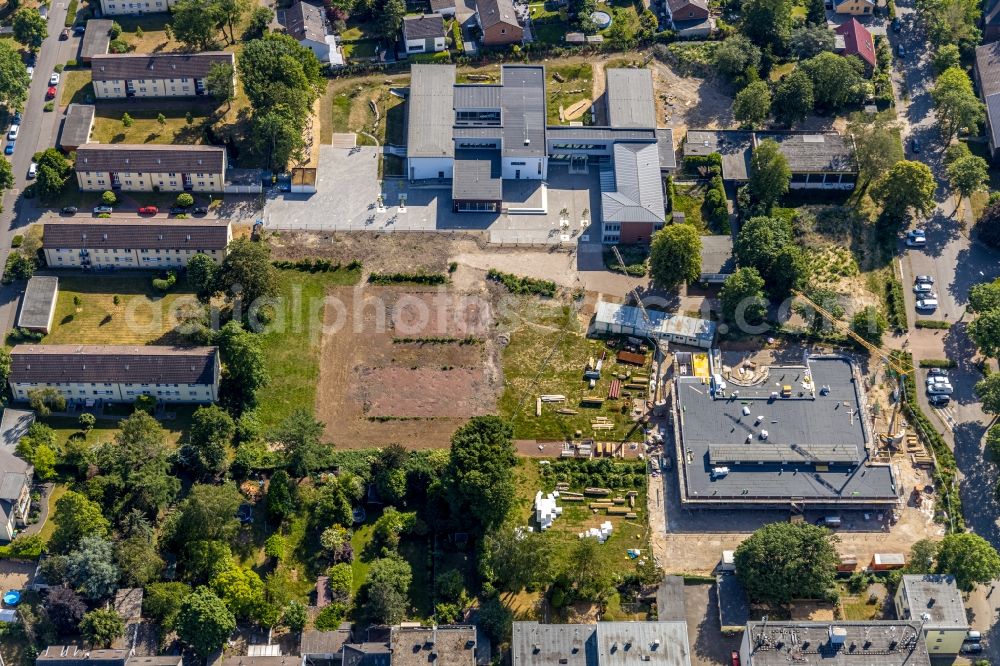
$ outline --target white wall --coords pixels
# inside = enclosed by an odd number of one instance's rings
[[[176,268],[185,266],[192,256],[200,252],[209,256],[217,263],[221,263],[225,255],[225,250],[214,249],[210,250],[188,249],[178,250],[88,249],[88,256],[91,268]],[[46,262],[49,268],[61,268],[80,267],[82,263],[81,248],[44,248]]]
[[[100,0],[102,11],[105,16],[150,13],[165,12],[176,3],[177,0]]]
[[[547,157],[523,158],[504,157],[502,160],[502,179],[517,179],[517,170],[520,170],[520,179],[527,179],[532,180],[539,179],[543,179],[547,177]]]
[[[321,62],[330,62],[330,48],[327,43],[306,39],[308,40],[302,40],[298,43],[303,46],[310,49]]]
[[[218,397],[218,383],[213,385],[193,384],[180,384],[176,385],[102,382],[85,383],[81,382],[35,383],[23,382],[17,383],[11,382],[12,393],[17,401],[28,401],[28,391],[40,388],[53,388],[68,400],[83,401],[89,399],[110,402],[132,402],[140,395],[154,395],[158,401],[181,403],[213,403]]]
[[[412,157],[408,159],[408,176],[411,180],[432,179],[439,178],[439,174],[442,173],[444,178],[453,178],[454,161],[452,157],[420,158],[416,158]]]

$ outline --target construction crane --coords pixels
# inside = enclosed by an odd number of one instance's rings
[[[655,389],[653,397],[654,402],[658,401],[660,397],[661,385],[661,378],[664,372],[663,363],[666,357],[666,351],[665,346],[661,347],[659,342],[650,335],[646,336],[653,345],[654,353],[654,360],[657,365],[657,372],[655,378]],[[636,288],[632,288],[629,292],[635,299],[637,306],[640,311],[648,331],[652,331],[653,325],[648,313]],[[611,248],[618,262],[623,274],[628,275],[624,261],[616,245],[612,245]]]
[[[652,323],[639,294],[636,288],[632,288],[629,293],[636,299],[637,306],[640,310],[644,320],[647,326],[652,327]],[[611,248],[618,262],[623,274],[628,275],[628,271],[621,255],[616,245],[612,245]]]

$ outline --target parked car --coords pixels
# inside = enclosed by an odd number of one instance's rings
[[[10,126],[7,136],[8,140],[14,141],[18,138],[19,130],[19,124],[15,123]]]
[[[906,245],[912,247],[919,247],[926,244],[926,237],[925,232],[921,228],[908,231],[906,238]]]
[[[967,631],[967,635],[964,640],[967,642],[975,642],[977,643],[981,641],[981,632],[973,630]]]
[[[914,293],[920,294],[931,293],[933,290],[933,285],[929,283],[916,283],[913,288]]]
[[[60,81],[60,74],[57,72],[53,72],[50,77],[49,82],[49,86],[57,86]]]
[[[66,206],[61,209],[60,212],[61,215],[70,216],[74,215],[78,212],[78,208],[74,206]]]
[[[935,384],[927,387],[927,391],[928,395],[941,394],[946,395],[951,395],[954,391],[953,387],[949,384]]]
[[[50,100],[54,99],[57,93],[57,88],[53,86],[48,86],[46,93],[46,100]]]
[[[29,79],[33,79],[34,71],[34,67],[32,66],[27,66],[26,69]]]
[[[931,375],[926,378],[926,382],[925,382],[928,386],[938,384],[950,384],[949,377],[940,375]]]
[[[918,275],[914,279],[915,283],[923,283],[934,284],[935,280],[932,276],[928,275]]]
[[[70,36],[70,29],[68,28],[64,28],[61,32],[59,37],[59,41],[68,40]]]
[[[20,124],[22,119],[22,115],[20,111],[15,111],[12,117],[12,123],[15,124]]]
[[[36,53],[29,51],[24,55],[24,61],[27,66],[31,66],[33,67],[36,63]]]
[[[15,150],[15,141],[9,141],[4,150],[4,154],[9,156],[13,154]]]
[[[110,206],[106,206],[102,205],[101,206],[97,206],[93,208],[93,214],[98,215],[96,214],[112,213],[114,209]]]
[[[933,394],[928,397],[928,401],[931,406],[936,407],[944,407],[950,404],[951,399],[950,396],[941,394]]]
[[[891,24],[893,32],[897,32],[896,33],[900,32],[901,28],[901,23],[899,18],[898,17],[893,19],[892,24]]]
[[[183,207],[178,206],[174,206],[169,209],[169,215],[177,215],[184,214],[188,213],[188,209]]]
[[[929,375],[934,376],[942,376],[947,377],[948,373],[946,369],[942,368],[929,368]]]
[[[209,211],[207,207],[194,207],[192,210],[192,214],[197,215],[207,215]]]
[[[897,56],[901,59],[905,58],[906,55],[906,51],[903,45],[901,45],[901,44],[897,46]]]
[[[37,175],[37,166],[38,166],[36,162],[31,162],[28,169],[27,174],[27,179],[34,179]]]
[[[983,648],[981,643],[973,642],[968,643],[964,643],[961,648],[961,652],[967,654],[977,654],[981,652]]]
[[[73,27],[73,34],[76,35],[81,35],[85,34],[86,26],[84,25],[77,25]]]
[[[921,151],[921,145],[918,139],[912,138],[910,143],[911,147],[911,151],[916,154],[919,154]]]
[[[156,215],[158,212],[158,208],[155,206],[143,206],[138,209],[138,213],[141,215]]]
[[[936,298],[923,298],[916,301],[916,309],[921,310],[932,311],[936,310],[938,306],[938,302]]]

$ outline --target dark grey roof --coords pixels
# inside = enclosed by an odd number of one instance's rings
[[[0,449],[0,499],[11,501],[18,499],[25,484],[30,482],[33,467],[28,463],[5,449]]]
[[[931,663],[918,622],[884,621],[854,622],[839,621],[829,622],[769,622],[750,622],[746,627],[745,642],[750,650],[745,666],[786,666],[793,664],[805,666],[927,666]],[[843,637],[844,646],[832,645],[832,637],[835,633]]]
[[[453,9],[457,6],[455,0],[430,0],[430,7],[433,12],[439,12],[443,10],[449,9]]]
[[[701,236],[701,274],[732,274],[736,269],[733,251],[733,243],[732,236],[728,234]]]
[[[453,103],[455,109],[501,109],[501,96],[502,86],[493,84],[489,85],[483,84],[471,84],[467,85],[454,85],[454,92]]]
[[[11,352],[12,362],[10,381],[14,383],[81,382],[160,383],[214,384],[218,357],[217,347],[124,346],[108,345],[16,345]]]
[[[60,145],[76,148],[85,144],[89,141],[95,115],[95,105],[75,104],[69,104],[60,135]]]
[[[43,228],[43,247],[47,249],[180,249],[217,250],[225,249],[228,242],[228,222],[187,220],[183,223],[159,224],[151,221],[119,220],[102,220],[102,223],[46,223]]]
[[[601,201],[601,217],[604,222],[641,222],[658,223],[664,221],[665,207],[657,144],[652,143],[615,143],[613,150],[615,190],[602,192]]]
[[[511,666],[597,666],[598,658],[598,648],[597,627],[592,624],[541,624],[537,622],[519,621],[513,623],[513,629],[511,649]]]
[[[684,453],[683,483],[688,501],[788,501],[792,498],[808,503],[869,502],[894,502],[897,498],[895,480],[890,466],[863,463],[827,465],[822,461],[790,462],[805,457],[797,454],[815,445],[853,447],[864,456],[870,435],[860,415],[865,413],[850,361],[832,357],[810,357],[807,366],[772,366],[765,382],[754,387],[730,385],[725,396],[713,397],[699,378],[677,378],[675,413],[682,438],[678,445]],[[711,477],[710,447],[719,445],[738,446],[752,454],[757,449],[783,447],[790,449],[788,463],[773,462],[725,465],[730,473],[717,479]],[[772,399],[771,393],[784,384],[792,386],[792,398]],[[809,371],[816,394],[802,386]],[[766,443],[760,439],[762,429],[768,432]]]
[[[719,607],[720,626],[721,630],[726,631],[739,627],[743,627],[749,620],[750,607],[744,587],[735,574],[731,573],[723,573],[716,576],[716,589]]]
[[[675,169],[677,165],[676,159],[676,155],[674,147],[673,130],[668,128],[666,129],[657,129],[655,133],[656,135],[659,153],[660,166],[662,170]]]
[[[745,131],[703,130],[689,130],[683,145],[683,156],[702,156],[717,152],[722,156],[723,178],[727,180],[744,181],[749,178],[749,166],[753,141],[753,133]]]
[[[499,144],[502,132],[502,128],[498,126],[460,126],[453,128],[452,132],[454,139],[488,139],[496,141]]]
[[[595,126],[573,126],[561,125],[546,127],[547,139],[563,141],[576,140],[584,141],[591,140],[608,140],[615,141],[638,140],[652,141],[656,139],[656,130],[647,129],[599,127]]]
[[[189,172],[217,174],[224,172],[225,160],[225,151],[222,147],[194,145],[167,145],[101,144],[88,144],[79,146],[76,155],[76,170],[85,172],[98,171],[121,171],[158,173],[169,172]]]
[[[681,621],[686,619],[684,596],[684,579],[680,576],[664,576],[657,590],[656,596],[657,606],[657,619],[664,621]]]
[[[786,157],[790,170],[795,173],[837,172],[842,173],[857,173],[857,168],[853,153],[851,138],[835,133],[763,132],[758,132],[756,136],[755,146],[765,140],[773,140],[778,143],[781,153]]]
[[[324,42],[327,34],[325,17],[322,8],[305,2],[298,1],[286,10],[284,16],[286,32],[298,41],[307,40]]]
[[[183,657],[179,655],[155,655],[153,656],[133,656],[128,659],[125,666],[183,666]]]
[[[110,33],[112,27],[113,21],[109,19],[91,19],[87,21],[80,54],[82,59],[86,59],[91,58],[96,55],[106,54],[111,40]]]
[[[408,102],[408,115],[407,157],[452,157],[454,153],[454,145],[452,135],[452,127],[454,123],[453,94],[456,67],[452,65],[414,64],[411,68],[411,81]]]
[[[405,40],[417,40],[442,38],[446,35],[443,17],[437,14],[426,14],[418,16],[409,16],[404,18],[402,28]]]
[[[475,666],[476,658],[476,627],[469,625],[456,625],[452,626],[422,627],[393,627],[391,631],[390,648],[392,655],[392,666],[464,666]]]
[[[344,644],[343,659],[343,666],[390,666],[391,660],[391,654],[387,643],[381,642],[367,642],[363,643]]]
[[[8,407],[3,410],[3,415],[0,421],[0,449],[13,453],[20,438],[25,435],[35,420],[35,413],[31,410],[21,410]]]
[[[980,46],[976,49],[976,72],[980,90],[980,94],[985,103],[989,129],[994,145],[1000,145],[1000,41]],[[987,25],[991,23],[1000,23],[1000,18],[994,18],[1000,15],[1000,0],[994,4],[986,19]]]
[[[969,625],[962,596],[956,584],[954,576],[941,574],[929,574],[925,575],[903,575],[902,581],[905,609],[908,613],[907,619],[922,621],[925,629],[968,629]]]
[[[514,26],[520,26],[512,0],[476,0],[476,6],[482,28],[485,30],[499,23],[503,23]]]
[[[345,643],[350,640],[350,631],[349,627],[330,631],[309,630],[302,632],[300,640],[300,654],[304,656],[309,655],[335,654],[340,653]]]
[[[33,329],[43,329],[49,326],[54,304],[58,293],[58,278],[51,276],[33,276],[28,282],[22,301],[21,310],[18,321],[18,326]]]
[[[606,100],[608,111],[609,125],[613,127],[630,128],[655,128],[656,122],[652,75],[651,70],[643,68],[613,68],[606,70]]]
[[[1000,24],[1000,1],[996,0],[991,0],[988,4],[983,20],[985,26],[994,26]]]
[[[540,157],[545,155],[546,108],[544,67],[525,65],[503,65],[502,70],[502,85],[501,102],[503,129],[503,156],[508,157]]]
[[[453,185],[453,199],[458,200],[502,201],[502,177],[500,161],[496,151],[482,150],[457,150],[455,154]]]
[[[690,5],[706,11],[709,9],[707,0],[667,0],[672,16],[684,8]]]
[[[195,53],[133,54],[97,54],[93,56],[91,67],[93,81],[103,81],[149,79],[205,78],[214,64],[234,64],[234,54],[229,52],[200,52]]]
[[[665,621],[597,622],[598,648],[598,662],[600,666],[647,664],[662,666],[687,666],[691,665],[686,621]]]
[[[144,596],[144,589],[138,588],[120,588],[115,592],[114,609],[122,618],[126,623],[139,620],[142,615],[142,604]]]
[[[123,649],[111,649],[91,650],[70,646],[49,645],[36,659],[36,663],[57,663],[61,666],[124,666],[128,657],[128,651]]]
[[[252,656],[236,656],[225,657],[222,661],[222,666],[301,666],[302,661],[301,657],[282,655]]]

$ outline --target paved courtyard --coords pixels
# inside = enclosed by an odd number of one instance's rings
[[[509,244],[575,245],[579,243],[599,243],[601,239],[587,232],[588,223],[599,210],[599,183],[596,169],[585,175],[570,175],[565,165],[550,166],[548,181],[543,185],[535,180],[506,186],[510,206],[534,207],[544,200],[547,214],[505,214],[453,213],[449,183],[412,184],[404,179],[390,179],[383,182],[384,210],[377,207],[379,192],[377,157],[380,147],[362,147],[352,150],[322,145],[316,193],[311,195],[281,194],[267,201],[264,216],[266,227],[273,229],[300,229],[326,231],[394,231],[425,232],[467,230],[488,230],[492,243]]]

